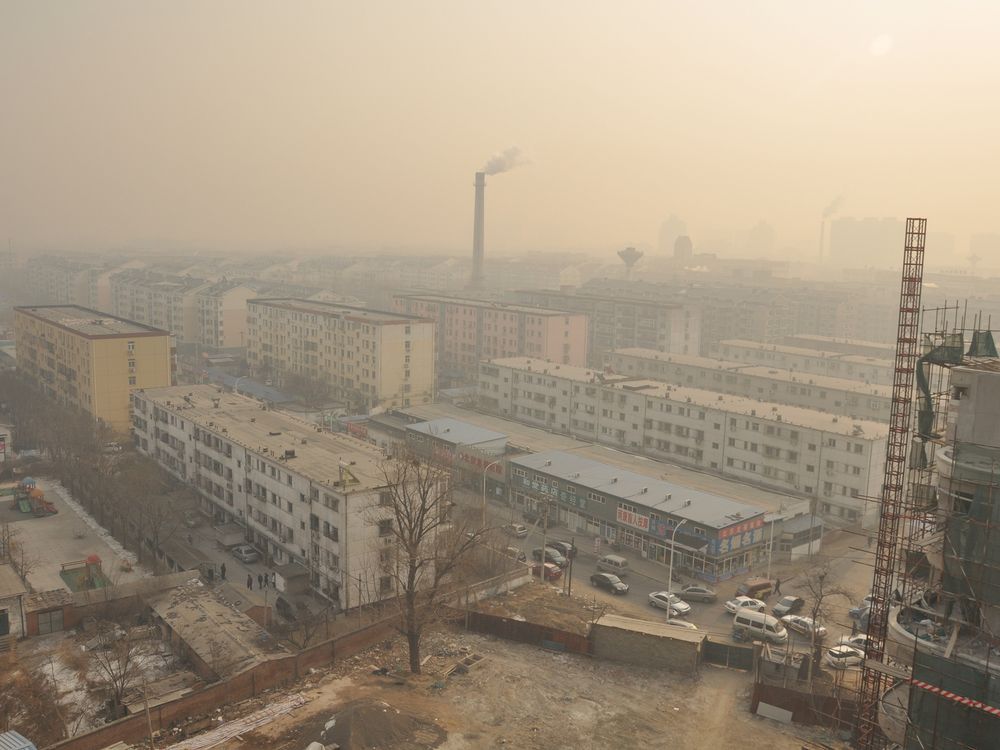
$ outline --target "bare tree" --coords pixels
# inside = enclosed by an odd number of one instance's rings
[[[385,579],[392,581],[399,610],[398,631],[407,638],[410,671],[415,674],[421,673],[421,639],[427,625],[435,616],[447,593],[445,583],[459,564],[480,540],[484,531],[453,518],[449,473],[440,467],[407,458],[386,461],[381,467],[385,482],[378,505],[373,511],[373,521],[377,524],[380,538],[392,538],[391,554],[381,557],[380,572]]]
[[[810,650],[808,672],[808,682],[812,685],[813,670],[816,648],[816,630],[821,620],[827,617],[829,606],[828,598],[833,597],[842,597],[850,601],[851,596],[847,589],[828,583],[829,567],[825,564],[810,570],[802,581],[802,586],[808,593],[811,604],[810,615],[813,625],[810,631]]]
[[[99,630],[97,646],[91,653],[94,664],[108,692],[109,714],[112,719],[120,718],[124,713],[124,697],[141,677],[141,660],[146,651],[146,642],[133,637],[131,631],[121,632],[113,623],[103,622]]]

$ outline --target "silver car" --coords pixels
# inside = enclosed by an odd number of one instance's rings
[[[651,592],[648,597],[650,606],[665,610],[669,607],[671,616],[683,616],[688,614],[691,609],[690,605],[679,598],[676,594],[667,591]]]
[[[240,545],[233,548],[231,554],[237,559],[244,563],[250,563],[257,562],[260,558],[260,556],[256,549],[248,545]]]

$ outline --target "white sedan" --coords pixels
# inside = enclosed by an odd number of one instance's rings
[[[827,630],[824,626],[814,623],[811,617],[796,615],[786,615],[780,618],[781,622],[788,628],[804,635],[809,636],[814,635],[817,640],[823,639],[827,634]]]
[[[669,606],[671,617],[687,615],[691,609],[691,605],[680,599],[676,594],[666,591],[651,592],[648,597],[650,606],[666,610]]]
[[[861,650],[852,646],[842,645],[838,645],[829,649],[824,657],[827,664],[836,669],[844,669],[861,666],[865,657],[865,653]]]
[[[866,634],[858,633],[859,634],[841,636],[834,645],[845,645],[853,647],[863,651],[867,651],[867,644],[868,638]]]
[[[725,609],[730,613],[735,614],[741,611],[750,611],[761,612],[765,610],[766,606],[765,602],[746,596],[738,596],[724,603]]]

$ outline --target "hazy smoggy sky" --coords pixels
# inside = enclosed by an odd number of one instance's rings
[[[495,152],[518,145],[529,163],[488,180],[487,252],[655,245],[660,222],[673,212],[686,220],[695,241],[734,236],[763,218],[775,227],[778,244],[815,251],[820,213],[837,194],[845,193],[842,215],[928,215],[931,230],[954,232],[963,250],[967,233],[997,230],[1000,91],[999,2],[708,2],[472,2],[465,0],[322,2],[181,1],[63,2],[1,0],[0,5],[0,236],[17,246],[85,247],[126,246],[247,248],[406,247],[466,252],[472,240],[473,173]]]

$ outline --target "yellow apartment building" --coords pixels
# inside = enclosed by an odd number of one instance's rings
[[[172,351],[170,334],[165,331],[87,308],[73,305],[15,307],[15,333],[18,369],[33,380],[43,392],[62,403],[75,405],[120,433],[130,432],[130,394],[134,389],[164,387],[172,384]]]

